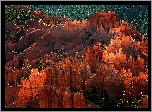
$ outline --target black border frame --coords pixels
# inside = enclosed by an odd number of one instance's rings
[[[148,46],[149,44],[148,51],[148,62],[151,62],[151,26],[151,1],[1,1],[1,21],[1,33],[2,31],[1,35],[2,39],[1,43],[2,47],[2,60],[1,85],[2,90],[1,99],[2,97],[1,104],[1,110],[4,111],[30,111],[28,110],[35,111],[150,111],[151,109],[151,63],[149,63],[148,68],[148,76],[150,80],[148,82],[149,93],[148,100],[149,100],[148,107],[150,108],[142,109],[144,108],[134,109],[125,109],[127,108],[121,109],[109,109],[111,108],[105,109],[100,108],[102,109],[88,108],[90,109],[84,108],[85,109],[81,108],[76,109],[74,108],[67,109],[63,108],[50,108],[46,109],[38,108],[18,108],[5,108],[5,87],[2,85],[5,85],[5,75],[4,77],[5,71],[5,51],[5,42],[4,44],[5,39],[3,38],[5,35],[5,17],[4,19],[5,13],[5,5],[10,5],[8,4],[15,5],[39,5],[43,4],[50,5],[70,5],[72,4],[91,5],[89,4],[94,5],[100,4],[105,5],[148,5],[148,38]]]

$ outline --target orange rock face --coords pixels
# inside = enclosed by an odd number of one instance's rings
[[[101,30],[101,26],[102,27],[106,30],[108,30],[110,28],[114,28],[115,26],[115,28],[119,27],[119,24],[117,14],[116,16],[115,12],[98,12],[95,14],[91,14],[90,17],[90,25],[93,26],[99,30]]]
[[[80,93],[75,93],[74,96],[73,103],[73,107],[76,108],[85,108],[86,106],[85,100],[83,95]]]
[[[141,108],[148,108],[148,98],[146,97],[147,98],[142,98]]]
[[[63,98],[63,108],[72,108],[73,107],[72,102],[72,93],[69,91],[65,91]]]
[[[93,94],[99,98],[100,90],[105,90],[108,94],[107,96],[111,103],[112,99],[116,98],[121,99],[122,97],[126,101],[133,96],[142,101],[140,108],[147,108],[148,104],[147,98],[139,98],[141,92],[144,96],[148,95],[148,40],[137,31],[136,26],[132,32],[129,22],[123,21],[119,26],[119,21],[115,12],[99,12],[90,15],[90,21],[84,20],[80,21],[76,20],[72,21],[65,17],[61,18],[55,16],[52,18],[42,12],[37,10],[32,13],[40,20],[31,19],[26,23],[30,26],[25,29],[26,33],[15,44],[11,41],[6,41],[5,44],[6,61],[5,68],[5,80],[6,94],[5,96],[7,108],[16,106],[21,107],[27,107],[25,106],[38,100],[38,104],[34,106],[29,106],[32,108],[36,107],[41,108],[101,108],[103,104],[101,100],[95,103],[87,99],[87,93],[91,93],[91,87],[95,87],[99,92]],[[6,24],[6,33],[10,32],[14,30],[18,31],[20,28],[16,25]],[[23,61],[22,67],[18,70],[19,61],[22,57],[26,57]],[[41,61],[42,70],[39,71],[36,62]],[[115,104],[120,103],[116,99]],[[13,50],[18,52],[16,53],[11,51]],[[18,101],[18,105],[14,103]],[[18,6],[13,7],[18,9]],[[44,21],[47,25],[43,23]]]

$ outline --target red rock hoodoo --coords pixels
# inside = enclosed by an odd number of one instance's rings
[[[22,108],[67,108],[104,108],[104,96],[98,96],[103,94],[103,91],[107,91],[109,102],[113,102],[113,99],[118,98],[114,102],[119,105],[122,99],[126,103],[129,101],[128,107],[133,108],[148,108],[148,99],[147,101],[148,93],[148,40],[137,31],[135,26],[133,31],[128,22],[124,21],[120,24],[117,16],[115,12],[98,12],[90,15],[90,20],[77,21],[77,20],[72,21],[65,17],[61,18],[55,16],[51,18],[43,13],[42,11],[36,11],[30,10],[33,15],[30,20],[26,22],[26,27],[20,28],[21,26],[11,23],[6,23],[5,32],[6,33],[14,31],[15,32],[24,32],[18,40],[14,42],[13,39],[17,37],[13,35],[10,39],[5,41],[5,56],[6,60],[5,69],[5,108],[16,108],[14,107]],[[99,97],[96,102],[91,100],[88,96],[89,94],[94,95],[94,98]],[[134,101],[134,98],[142,101],[136,104],[130,104]],[[9,8],[14,8],[18,9],[20,7],[11,5]],[[23,7],[23,10],[27,10],[27,7]],[[96,92],[93,88],[97,88]]]

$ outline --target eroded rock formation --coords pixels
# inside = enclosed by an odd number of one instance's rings
[[[43,13],[42,11],[36,11],[30,10],[26,7],[22,6],[21,7],[12,5],[7,8],[10,8],[28,10],[31,14],[31,18],[26,21],[25,27],[12,23],[6,23],[5,33],[14,32],[10,39],[6,39],[5,44],[5,56],[6,60],[5,69],[5,81],[6,95],[5,102],[6,108],[14,107],[23,108],[28,107],[32,108],[36,107],[41,108],[108,108],[107,105],[114,101],[115,105],[124,106],[121,100],[131,103],[136,98],[142,101],[142,103],[131,105],[127,104],[128,108],[147,107],[147,99],[140,95],[148,95],[148,41],[136,30],[135,26],[133,31],[128,22],[124,21],[120,24],[117,16],[115,12],[99,12],[90,15],[90,21],[83,20],[79,21],[76,20],[72,21],[65,17],[61,18],[55,16],[51,18]],[[94,99],[91,99],[92,95],[94,95]]]

